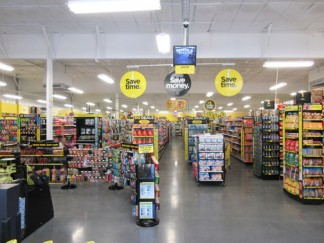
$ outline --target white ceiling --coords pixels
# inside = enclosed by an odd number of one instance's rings
[[[122,36],[155,34],[163,31],[175,36],[183,33],[181,0],[161,0],[162,10],[153,12],[74,15],[68,9],[65,0],[0,0],[0,51],[10,43],[6,43],[6,36],[11,37],[25,35],[44,35],[42,26],[46,28],[47,36],[78,34],[85,35],[89,34],[96,35],[96,26],[102,34],[114,34]],[[312,36],[317,35],[324,36],[324,1],[252,0],[229,0],[225,1],[209,0],[190,0],[190,35],[219,34],[234,34],[238,33],[253,34],[257,33],[270,34],[302,33]],[[95,60],[90,58],[80,59],[65,58],[56,61],[65,66],[65,72],[72,79],[73,85],[84,90],[85,95],[72,95],[73,103],[79,108],[89,101],[94,102],[103,108],[107,105],[102,102],[103,98],[115,98],[115,93],[119,91],[119,78],[128,70],[127,65],[148,65],[171,64],[173,59],[164,57],[153,59],[143,59],[140,55],[136,60],[130,52],[128,58],[120,58]],[[276,82],[276,70],[263,69],[262,65],[266,58],[251,59],[231,58],[198,58],[198,63],[235,63],[234,69],[238,70],[242,75],[245,83],[241,94],[230,98],[223,97],[218,94],[213,95],[219,106],[224,106],[230,101],[234,102],[234,107],[242,110],[243,106],[241,99],[243,95],[251,95],[252,99],[243,103],[250,103],[253,108],[259,108],[261,100],[273,98],[276,94],[269,92],[269,87]],[[43,86],[44,67],[46,63],[44,59],[11,59],[10,54],[1,61],[15,66],[15,72],[1,74],[18,77],[20,81],[20,89],[25,97],[32,98],[38,96],[45,97],[45,90]],[[145,100],[161,110],[164,109],[166,101],[169,97],[163,87],[163,81],[165,77],[172,69],[171,67],[141,67],[137,69],[147,78],[147,92],[141,97],[134,100],[127,99],[120,93],[120,104],[127,103],[131,108]],[[190,108],[198,104],[199,100],[205,99],[206,91],[215,91],[214,80],[217,73],[225,67],[219,65],[197,65],[196,75],[191,75],[193,85],[188,95],[184,96],[189,102]],[[324,53],[318,54],[323,57],[315,59],[315,67],[304,69],[291,69],[279,70],[279,81],[284,81],[289,84],[279,91],[278,97],[285,101],[290,98],[289,93],[303,89],[308,90],[308,72],[317,67],[323,66],[324,62]],[[107,73],[115,78],[115,85],[108,85],[97,79],[98,73]],[[286,57],[296,57],[287,50]],[[198,57],[199,51],[202,46],[198,46]],[[8,91],[2,89],[2,93]]]

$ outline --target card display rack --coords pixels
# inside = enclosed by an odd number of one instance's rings
[[[185,131],[185,160],[189,163],[195,162],[196,158],[195,153],[195,135],[203,134],[208,132],[208,119],[207,119],[203,117],[196,117],[198,118],[188,119],[187,122],[187,127]]]
[[[18,141],[23,144],[25,144],[31,142],[35,142],[40,140],[40,119],[39,115],[29,114],[20,114],[18,118],[18,124],[17,122],[18,128],[17,126],[18,132],[17,130]]]
[[[265,110],[261,117],[261,122],[260,126],[255,126],[253,130],[254,134],[254,154],[253,171],[256,176],[266,180],[278,180],[280,173],[280,164],[279,157],[280,153],[279,136],[279,118],[277,110]]]
[[[201,135],[197,136],[196,142],[197,158],[197,172],[196,179],[198,184],[208,182],[218,182],[223,184],[221,185],[225,185],[225,170],[224,137],[222,134],[218,134],[214,135]]]
[[[17,123],[17,118],[11,117],[6,117],[2,119],[0,119],[0,143],[6,144],[17,143],[17,128],[18,130]]]
[[[320,104],[304,104],[285,107],[284,114],[284,167],[283,171],[284,173],[283,184],[284,190],[289,196],[306,204],[320,204],[324,202],[324,175],[323,171],[324,167],[323,162],[323,106]]]

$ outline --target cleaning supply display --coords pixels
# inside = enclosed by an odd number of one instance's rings
[[[194,118],[188,118],[187,123],[187,127],[185,133],[185,160],[189,163],[195,162],[196,158],[195,151],[195,145],[194,136],[197,135],[207,133],[208,129],[208,119],[203,117],[196,117]]]
[[[261,117],[261,122],[259,126],[254,127],[254,156],[253,171],[256,176],[265,179],[272,179],[276,180],[279,179],[280,173],[280,151],[279,128],[279,121],[278,110],[264,110]]]
[[[294,198],[299,200],[304,203],[324,203],[324,192],[323,179],[324,175],[323,170],[323,107],[319,104],[304,104],[302,105],[286,106],[284,114],[284,180],[283,184],[285,192]]]
[[[217,134],[215,135],[201,135],[197,136],[196,142],[197,158],[197,166],[196,179],[198,184],[202,182],[222,182],[225,186],[225,173],[224,175],[225,167],[224,142],[224,138],[222,134]]]
[[[40,118],[38,115],[28,114],[20,114],[18,118],[18,124],[17,122],[18,128],[18,141],[23,144],[25,144],[31,142],[35,142],[40,140]]]

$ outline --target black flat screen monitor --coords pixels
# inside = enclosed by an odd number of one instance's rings
[[[173,49],[173,65],[196,65],[196,60],[197,46],[193,46],[192,45],[188,46],[174,46]]]

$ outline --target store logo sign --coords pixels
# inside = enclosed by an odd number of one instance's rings
[[[243,86],[243,79],[240,73],[237,71],[233,69],[224,69],[218,73],[215,79],[215,85],[216,89],[221,95],[226,96],[234,96],[240,92]]]
[[[122,76],[122,77],[120,81],[120,88],[122,93],[126,96],[130,98],[135,98],[139,97],[145,92],[146,88],[146,80],[144,76],[144,75],[139,72],[135,71],[131,71],[126,73]]]
[[[165,88],[168,94],[169,94],[172,96],[179,97],[184,95],[188,93],[191,87],[191,80],[189,75],[185,74],[177,74],[173,71],[167,75],[164,81]]]
[[[213,100],[206,100],[204,104],[204,109],[207,111],[214,111],[216,108],[216,102]]]

